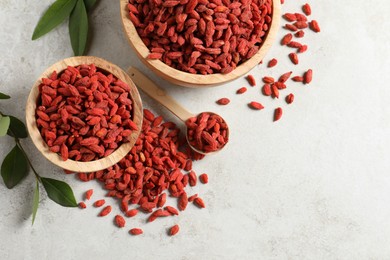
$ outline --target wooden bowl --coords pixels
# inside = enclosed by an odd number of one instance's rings
[[[33,142],[39,151],[51,162],[64,169],[75,172],[92,172],[101,170],[109,167],[115,164],[125,157],[134,145],[141,131],[143,115],[141,99],[138,91],[130,77],[121,69],[117,66],[100,58],[83,56],[85,57],[75,57],[62,60],[49,67],[46,71],[42,73],[31,89],[27,102],[26,109],[26,120],[28,131]],[[41,79],[49,77],[54,70],[59,73],[67,68],[67,66],[77,66],[83,64],[93,64],[97,67],[112,74],[129,85],[131,89],[130,93],[133,104],[133,121],[138,126],[138,130],[133,132],[129,137],[129,142],[123,144],[119,147],[109,156],[101,159],[88,162],[82,162],[69,159],[65,161],[62,160],[59,154],[51,152],[48,146],[42,137],[36,123],[36,115],[37,101],[39,94],[39,90],[38,88],[41,83]]]
[[[181,71],[171,67],[159,60],[146,59],[150,52],[139,36],[134,25],[129,18],[128,10],[127,8],[128,0],[120,0],[120,9],[123,27],[129,42],[143,63],[151,69],[151,70],[164,79],[178,85],[189,87],[205,87],[216,86],[236,79],[246,74],[262,60],[272,45],[276,37],[279,25],[281,14],[281,7],[280,0],[273,0],[273,13],[272,22],[266,37],[259,50],[254,56],[237,67],[232,72],[225,74],[216,73],[207,75],[193,74]]]

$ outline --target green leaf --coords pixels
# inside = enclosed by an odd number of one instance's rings
[[[37,209],[38,211],[39,199],[39,183],[37,178],[36,183],[36,187],[34,191],[33,203],[32,218],[32,224],[33,226],[36,217]]]
[[[28,136],[26,127],[24,123],[17,118],[13,116],[9,116],[10,118],[10,125],[7,134],[12,137],[23,138],[27,138]]]
[[[57,0],[52,4],[41,18],[38,23],[33,33],[32,40],[35,40],[49,32],[64,21],[70,14],[75,6],[77,0]]]
[[[1,116],[0,114],[0,136],[4,136],[6,135],[10,125],[10,118],[7,116]]]
[[[10,99],[10,96],[0,92],[0,99]]]
[[[77,0],[77,3],[70,16],[69,23],[69,30],[71,43],[75,56],[80,56],[84,53],[87,41],[88,33],[88,17],[85,6],[83,0]]]
[[[41,178],[41,181],[47,193],[49,198],[60,205],[61,205],[65,207],[77,207],[78,205],[75,199],[73,192],[71,188],[67,183],[53,179],[47,178]]]
[[[86,8],[88,12],[92,10],[92,9],[95,5],[97,1],[98,0],[84,0],[84,3]]]
[[[20,148],[16,145],[11,151],[5,158],[1,166],[1,174],[5,184],[7,188],[11,189],[19,183],[28,173],[28,162]]]

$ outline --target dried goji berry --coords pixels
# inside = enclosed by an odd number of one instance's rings
[[[129,233],[132,235],[138,235],[143,234],[143,230],[139,228],[133,228],[129,230]]]
[[[306,15],[308,16],[311,15],[311,8],[309,4],[307,3],[302,6],[302,10],[305,14]]]
[[[250,85],[251,86],[256,86],[256,81],[253,75],[249,74],[247,77],[248,82]]]
[[[274,114],[274,121],[278,121],[281,117],[283,112],[282,109],[282,108],[279,107],[275,109]]]
[[[309,26],[311,30],[317,33],[321,31],[318,23],[316,20],[311,20],[313,21],[309,22]]]
[[[105,200],[103,199],[101,199],[94,202],[94,204],[95,207],[100,207],[104,205],[105,204]]]
[[[274,58],[272,59],[268,62],[268,66],[269,68],[274,67],[277,63],[277,59]]]
[[[313,72],[312,69],[307,70],[304,74],[303,79],[303,83],[305,84],[309,84],[312,80],[312,76]]]
[[[194,201],[195,205],[196,205],[201,208],[205,208],[205,204],[201,198],[198,197],[194,199]]]
[[[246,92],[247,90],[247,88],[245,87],[243,87],[239,89],[235,92],[238,94],[242,94]]]
[[[91,198],[93,193],[93,189],[90,189],[86,191],[85,198],[86,200],[90,200],[90,198]]]
[[[118,227],[120,227],[120,228],[125,226],[126,222],[124,218],[120,215],[116,215],[115,218],[115,222]]]
[[[106,207],[102,209],[102,210],[99,214],[99,216],[103,216],[102,217],[107,215],[111,212],[112,208],[111,206],[106,206]]]
[[[291,104],[294,100],[294,96],[291,92],[290,94],[286,96],[286,102],[287,104]]]
[[[249,103],[248,106],[253,109],[256,110],[260,110],[264,108],[264,107],[261,103],[253,101]]]
[[[176,235],[179,231],[179,229],[180,229],[178,225],[175,225],[171,227],[169,231],[169,235],[172,236]]]
[[[216,103],[220,105],[226,105],[230,103],[230,100],[227,98],[222,98],[216,101]]]
[[[205,173],[201,174],[199,177],[200,181],[204,184],[208,183],[208,175]]]
[[[81,209],[85,209],[86,208],[86,204],[83,202],[79,202],[79,204],[78,204]]]

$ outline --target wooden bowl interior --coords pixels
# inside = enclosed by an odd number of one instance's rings
[[[189,87],[205,87],[216,86],[231,81],[240,77],[247,73],[261,61],[269,50],[275,40],[279,26],[281,14],[281,5],[279,0],[273,0],[272,22],[265,38],[258,52],[251,58],[238,66],[231,72],[227,74],[222,74],[218,73],[206,75],[192,74],[175,69],[158,60],[147,59],[147,57],[150,52],[139,36],[134,25],[129,18],[127,6],[128,0],[120,0],[120,8],[123,27],[129,42],[143,63],[151,69],[151,70],[164,79],[178,85]]]
[[[108,168],[123,159],[134,145],[138,137],[141,130],[143,116],[141,99],[137,89],[129,76],[121,69],[117,66],[105,60],[95,57],[74,57],[62,60],[53,65],[43,72],[33,86],[28,97],[26,108],[26,120],[28,131],[33,142],[39,151],[51,162],[64,169],[75,172],[93,172]],[[53,71],[61,72],[67,68],[67,66],[77,66],[83,64],[93,64],[98,68],[102,70],[110,73],[128,84],[131,89],[130,93],[133,104],[133,120],[138,127],[138,130],[133,132],[129,137],[129,142],[123,144],[110,155],[101,159],[88,162],[82,162],[69,159],[67,161],[63,161],[59,155],[50,151],[48,146],[42,137],[36,123],[36,116],[37,100],[39,96],[39,86],[41,83],[41,79],[49,77]]]

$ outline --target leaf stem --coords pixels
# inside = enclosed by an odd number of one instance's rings
[[[17,145],[21,150],[25,157],[35,176],[37,180],[41,182],[41,178],[39,174],[37,172],[33,166],[33,165],[27,155],[24,149],[21,144],[19,139],[15,137],[15,141]]]

